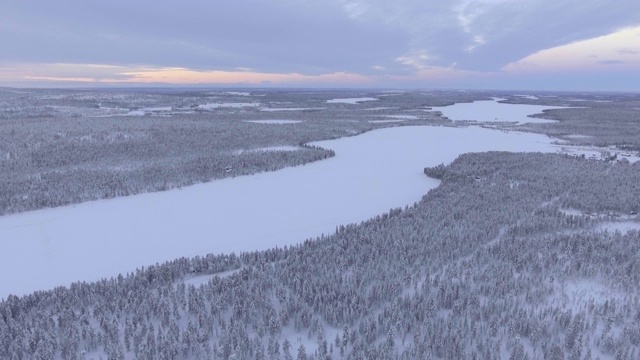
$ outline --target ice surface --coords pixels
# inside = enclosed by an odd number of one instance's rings
[[[340,98],[328,100],[325,102],[330,103],[339,103],[352,104],[356,104],[360,102],[371,101],[375,101],[380,99],[368,97],[361,97],[359,98]]]
[[[497,131],[475,127],[464,128],[417,126],[376,130],[357,136],[313,143],[336,151],[336,157],[310,164],[249,176],[231,178],[174,190],[84,203],[77,205],[0,217],[0,298],[13,294],[24,294],[78,281],[90,281],[132,271],[139,267],[187,256],[261,250],[299,243],[308,238],[333,233],[338,225],[362,221],[397,207],[413,204],[439,182],[423,175],[423,167],[452,162],[461,153],[495,150],[555,152],[550,138],[536,134]]]
[[[457,103],[451,106],[439,107],[433,107],[432,110],[440,111],[448,118],[454,121],[461,121],[465,120],[483,122],[515,122],[519,124],[530,123],[543,123],[556,122],[552,120],[527,117],[527,115],[541,113],[546,109],[561,109],[566,107],[514,104],[498,103],[499,99],[492,100],[476,101],[472,103]]]

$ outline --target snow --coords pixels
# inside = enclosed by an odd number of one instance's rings
[[[433,107],[432,110],[438,111],[442,112],[444,116],[454,121],[462,121],[464,120],[482,122],[515,122],[519,124],[532,123],[545,123],[556,122],[552,120],[527,117],[527,115],[541,113],[546,109],[562,109],[567,107],[514,104],[501,103],[497,101],[501,99],[477,101],[471,103],[458,103],[453,105],[442,107]]]
[[[392,119],[390,120],[373,120],[367,121],[370,123],[394,123],[406,121],[403,119]]]
[[[604,231],[605,230],[611,232],[620,231],[621,233],[625,233],[634,230],[640,230],[640,222],[626,221],[620,222],[604,222],[599,225],[599,229]]]
[[[326,108],[318,107],[315,107],[311,108],[262,108],[258,110],[268,112],[285,111],[296,111],[315,110],[321,110]]]
[[[371,111],[386,110],[393,109],[397,109],[397,107],[373,107],[371,108],[367,108],[361,109],[359,110]]]
[[[360,102],[371,101],[376,101],[380,99],[368,97],[361,97],[359,98],[340,98],[328,100],[325,102],[330,103],[337,103],[352,104],[356,104]]]
[[[586,215],[585,213],[577,209],[571,208],[560,208],[559,211],[565,215],[572,216],[582,216]]]
[[[250,149],[242,149],[234,151],[235,155],[239,155],[243,153],[262,152],[279,151],[296,151],[301,149],[301,147],[291,146],[275,146],[271,147],[267,147]]]
[[[388,120],[371,120],[367,122],[372,123],[391,123],[402,122],[406,120],[417,120],[418,118],[417,116],[413,115],[386,115],[384,116],[390,119]]]
[[[396,119],[413,120],[419,119],[418,118],[418,117],[414,115],[386,115],[385,117]]]
[[[608,300],[623,297],[619,293],[593,279],[579,279],[579,280],[567,282],[563,290],[563,295],[568,297],[569,303],[577,307],[577,305],[588,303],[592,301],[597,304],[601,304]]]
[[[287,120],[273,119],[271,120],[246,120],[245,122],[260,124],[291,124],[300,123],[303,121],[299,120]]]
[[[147,113],[145,111],[141,110],[132,110],[127,113],[123,115],[128,116],[143,116]]]
[[[172,111],[172,107],[171,106],[168,106],[164,107],[152,107],[140,109],[143,111],[150,112],[163,112]]]
[[[565,136],[566,138],[579,139],[584,139],[593,137],[589,135],[574,134]]]
[[[334,232],[337,225],[359,222],[397,207],[413,204],[440,182],[424,176],[422,168],[450,162],[462,153],[494,150],[515,151],[554,151],[550,138],[538,134],[498,131],[476,127],[461,128],[447,127],[409,126],[376,130],[355,136],[311,144],[335,150],[336,157],[300,166],[253,175],[226,179],[174,190],[84,203],[76,205],[0,217],[0,298],[13,294],[23,294],[69,284],[75,281],[91,281],[132,271],[137,268],[185,256],[261,250],[300,243],[306,239]]]
[[[232,270],[211,274],[193,276],[185,279],[184,282],[185,285],[192,285],[198,287],[207,283],[212,279],[216,277],[223,278],[228,277],[240,271],[241,269]]]
[[[519,95],[514,95],[514,96],[532,100],[537,100],[540,99],[536,96],[532,95],[521,94],[517,94]]]
[[[628,160],[631,164],[640,161],[640,154],[632,153],[618,149],[614,146],[608,147],[600,147],[588,145],[571,145],[560,143],[555,146],[559,148],[558,152],[559,152],[575,156],[584,156],[589,159],[600,160],[605,160],[606,157],[616,155],[616,161],[624,159]]]
[[[263,105],[260,103],[233,103],[229,102],[231,103],[210,103],[199,105],[198,108],[202,110],[209,110],[228,107],[229,108],[253,107],[257,107]]]

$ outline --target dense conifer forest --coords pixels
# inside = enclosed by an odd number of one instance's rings
[[[80,282],[23,296],[11,295],[0,302],[0,359],[453,359],[638,359],[640,353],[640,162],[594,160],[561,154],[487,152],[464,154],[450,164],[423,169],[425,174],[442,182],[412,206],[395,209],[358,224],[340,225],[335,232],[288,247],[235,254],[203,254],[151,266],[91,283]],[[17,108],[0,119],[7,158],[0,162],[3,213],[176,187],[215,178],[254,173],[318,160],[332,155],[330,151],[305,145],[308,141],[354,134],[382,126],[452,123],[428,111],[429,106],[474,99],[445,92],[436,100],[423,93],[408,93],[387,101],[411,114],[426,114],[405,123],[370,123],[371,113],[354,115],[349,106],[336,105],[328,113],[354,121],[321,120],[328,115],[305,109],[304,127],[266,126],[243,122],[262,114],[253,108],[227,114],[235,121],[215,120],[216,111],[167,117],[157,115],[111,117],[106,121],[57,114],[47,121],[55,109],[44,108],[30,120]],[[604,127],[602,138],[575,109],[544,115],[562,117],[558,123],[526,126],[522,129],[568,135],[578,128],[601,144],[633,145],[638,116],[623,109],[618,117],[589,124]],[[271,101],[292,101],[284,106],[309,107],[329,106],[323,101],[335,94],[292,95],[273,92]],[[238,158],[231,166],[222,153],[246,148],[247,142],[260,147],[298,145],[300,150],[232,153]],[[383,96],[378,104],[368,106],[382,118],[389,115]],[[163,93],[161,100],[190,103],[195,100]],[[20,96],[5,94],[5,108]],[[596,107],[593,117],[607,117],[608,112]],[[146,95],[132,94],[134,98],[150,102]],[[135,172],[118,168],[130,163]],[[25,193],[40,200],[21,200]],[[487,93],[477,93],[475,99],[487,98]],[[587,138],[565,138],[579,143]],[[155,106],[145,102],[139,108]]]
[[[634,359],[640,354],[640,308],[638,289],[640,269],[640,231],[625,232],[606,230],[613,223],[621,223],[640,211],[640,165],[608,163],[552,154],[483,153],[463,155],[449,166],[424,169],[426,174],[441,179],[443,183],[410,208],[393,210],[361,224],[342,226],[334,234],[291,247],[252,253],[213,255],[180,259],[91,284],[82,283],[20,297],[11,296],[0,305],[0,357],[10,359],[97,359],[100,353],[111,359],[208,359],[212,358],[313,359],[416,359],[500,359]]]
[[[450,122],[424,110],[426,104],[445,105],[457,100],[468,101],[474,97],[467,95],[439,95],[430,100],[419,94],[408,94],[400,101],[383,97],[368,111],[355,111],[349,104],[327,104],[326,100],[336,96],[353,96],[352,92],[328,92],[310,93],[269,91],[250,96],[235,92],[209,92],[161,91],[131,92],[52,90],[16,90],[0,88],[0,188],[4,192],[0,199],[0,215],[154,191],[162,191],[223,178],[276,170],[284,167],[301,165],[333,156],[333,151],[309,146],[309,142],[355,135],[377,128],[399,125],[388,115],[408,111],[416,118],[404,119],[402,125],[446,124]],[[252,122],[276,118],[300,123],[271,125]]]

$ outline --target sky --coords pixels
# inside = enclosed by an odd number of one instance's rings
[[[640,91],[640,3],[636,0],[231,0],[1,0],[0,5],[0,86],[34,87],[167,86],[396,88],[455,88],[608,91]]]

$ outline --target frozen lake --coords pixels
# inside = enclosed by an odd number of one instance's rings
[[[541,113],[546,109],[561,109],[567,107],[514,104],[499,103],[499,99],[489,100],[477,101],[470,103],[457,103],[451,106],[437,107],[433,107],[432,110],[442,112],[444,116],[453,121],[465,121],[463,120],[482,122],[515,122],[519,124],[530,123],[546,123],[555,122],[551,120],[527,117],[531,114]]]
[[[185,256],[258,250],[299,243],[308,238],[334,232],[337,225],[359,222],[397,207],[413,204],[439,183],[424,176],[423,167],[452,162],[461,153],[495,150],[522,151],[556,151],[549,138],[541,135],[490,130],[476,127],[462,128],[420,126],[391,128],[372,131],[358,136],[313,143],[336,151],[336,157],[302,166],[249,176],[227,179],[176,190],[85,203],[77,205],[0,217],[0,299],[12,294],[24,294],[78,281],[90,281],[132,271],[136,268]]]

